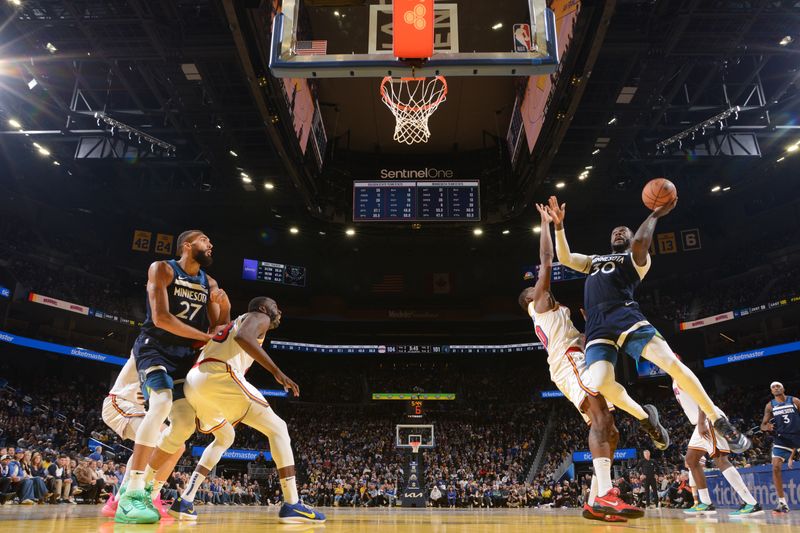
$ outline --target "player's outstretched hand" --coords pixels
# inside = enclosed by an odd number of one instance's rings
[[[555,195],[549,198],[548,213],[553,221],[557,226],[562,225],[565,217],[566,203],[559,205],[558,201]]]
[[[552,222],[552,218],[548,211],[547,206],[537,203],[535,205],[538,212],[540,213],[542,224],[548,224]]]
[[[677,195],[672,201],[658,208],[653,211],[653,216],[656,218],[660,218],[666,215],[670,212],[676,207],[678,199]]]
[[[291,390],[294,397],[299,397],[300,394],[299,387],[296,383],[283,373],[279,373],[274,376],[277,382],[284,387],[284,390],[287,391]]]

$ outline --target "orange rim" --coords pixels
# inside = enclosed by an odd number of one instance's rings
[[[417,112],[427,110],[438,105],[445,100],[448,90],[448,86],[446,80],[443,76],[435,76],[435,79],[440,81],[443,85],[443,89],[438,99],[434,102],[421,106],[408,106],[396,103],[388,98],[385,87],[387,83],[392,82],[396,79],[390,76],[384,77],[380,86],[380,93],[383,101],[393,108],[406,112]],[[399,82],[420,81],[429,79],[425,77],[400,77]]]

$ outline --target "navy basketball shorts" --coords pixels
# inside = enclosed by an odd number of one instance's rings
[[[788,462],[789,459],[793,451],[796,451],[799,456],[800,454],[800,435],[781,435],[774,438],[772,449],[772,458],[781,458],[783,462]]]
[[[641,312],[636,302],[615,302],[597,307],[587,312],[585,357],[587,366],[602,359],[616,365],[619,350],[623,351],[638,362],[644,348],[651,339],[658,334],[657,330],[652,326]]]
[[[176,345],[167,345],[152,337],[144,335],[139,335],[134,344],[133,350],[142,390],[145,400],[149,399],[150,391],[169,389],[173,391],[173,401],[184,398],[183,385],[186,375],[193,365],[197,357],[197,352],[192,346]]]

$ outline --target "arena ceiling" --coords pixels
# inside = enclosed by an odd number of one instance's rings
[[[0,6],[3,21],[0,63],[0,146],[5,165],[22,173],[45,173],[37,143],[51,153],[46,161],[55,177],[30,191],[79,205],[94,202],[96,208],[151,208],[155,217],[160,209],[189,205],[219,209],[225,215],[280,224],[292,220],[322,229],[346,224],[349,196],[339,177],[317,172],[310,158],[301,153],[273,79],[268,76],[265,62],[270,2],[219,0],[84,0],[23,0],[18,7],[7,1]],[[432,146],[452,154],[469,149],[496,151],[498,183],[483,199],[490,223],[529,226],[530,202],[556,192],[591,213],[590,205],[617,206],[630,201],[644,181],[656,175],[691,177],[689,186],[706,193],[722,177],[735,188],[776,165],[788,142],[795,142],[800,3],[776,0],[747,1],[669,0],[585,2],[575,30],[575,46],[564,66],[535,150],[514,170],[502,162],[503,146],[497,112],[514,97],[514,81],[504,80],[460,85],[464,102],[500,83],[504,88],[491,101],[492,112],[470,118],[469,127],[492,134],[460,142],[451,131]],[[349,145],[338,139],[336,126],[327,123],[335,169],[340,151],[356,151],[392,145],[369,137],[375,134],[375,115],[348,119]],[[98,111],[175,147],[174,156],[127,137],[97,123]],[[738,105],[738,120],[728,116],[721,126],[658,151],[657,143]],[[320,86],[320,102],[350,108],[359,104],[360,92]],[[448,124],[460,114],[443,115]],[[12,118],[21,123],[19,128],[7,125]],[[710,155],[689,152],[698,146]],[[385,229],[368,229],[380,238]],[[18,187],[35,187],[34,183],[16,183]],[[578,178],[590,166],[587,179]],[[412,230],[392,230],[401,235]]]

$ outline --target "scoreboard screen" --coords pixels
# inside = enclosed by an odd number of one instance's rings
[[[364,221],[414,222],[419,221],[480,221],[480,207],[479,194],[480,184],[479,180],[455,181],[404,181],[355,181],[353,192],[353,221]]]
[[[551,270],[551,281],[553,283],[578,279],[582,279],[587,277],[585,273],[578,272],[567,267],[558,262],[553,262]],[[526,269],[523,277],[526,280],[538,279],[539,275],[540,265]]]
[[[283,284],[292,286],[305,287],[306,283],[306,267],[289,265],[251,259],[244,259],[242,276],[244,280],[260,281]]]

